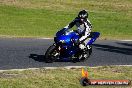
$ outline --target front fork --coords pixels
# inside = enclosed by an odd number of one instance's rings
[[[58,46],[54,43],[53,45],[57,48],[55,48],[56,52],[54,55],[56,58],[56,56],[60,56],[60,52],[61,48],[62,47]]]

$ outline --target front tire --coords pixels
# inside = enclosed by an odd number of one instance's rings
[[[57,52],[56,47],[57,46],[54,45],[50,46],[47,50],[45,54],[45,61],[46,63],[50,63],[54,62],[57,58],[57,56],[55,56]]]

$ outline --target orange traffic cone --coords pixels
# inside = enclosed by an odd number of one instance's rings
[[[80,83],[82,86],[86,86],[91,84],[90,80],[88,78],[88,72],[83,70],[85,69],[83,67],[82,70],[82,78],[80,79]]]
[[[85,69],[83,67],[82,69],[82,77],[84,77],[88,78],[88,72],[83,70]]]

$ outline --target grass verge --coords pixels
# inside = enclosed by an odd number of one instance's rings
[[[79,10],[84,9],[89,10],[90,15],[89,18],[90,19],[92,24],[93,24],[93,31],[99,31],[101,34],[101,39],[117,39],[115,38],[122,39],[132,39],[132,11],[132,1],[130,0],[80,0],[0,0],[0,36],[4,36],[27,37],[53,37],[58,30],[62,28],[66,25],[76,17]]]
[[[33,70],[15,71],[8,71],[0,72],[0,88],[84,88],[80,85],[79,80],[81,77],[81,69],[66,69],[62,68],[54,69],[47,69],[39,68],[41,69]],[[95,68],[87,67],[89,74],[89,78],[92,79],[125,79],[132,80],[132,67],[124,66],[103,66]],[[128,85],[130,86],[89,86],[85,88],[119,88],[131,88],[132,86],[132,85]]]

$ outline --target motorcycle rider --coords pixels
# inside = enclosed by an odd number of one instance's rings
[[[71,22],[61,30],[59,30],[64,32],[70,29],[75,25],[76,25],[77,29],[76,31],[79,35],[80,37],[78,41],[76,41],[76,44],[78,44],[80,49],[82,49],[82,50],[86,48],[86,46],[89,50],[90,49],[90,45],[98,38],[100,34],[97,32],[91,32],[92,26],[89,20],[88,19],[88,15],[89,15],[87,11],[85,10],[81,10],[78,14],[78,16]]]

